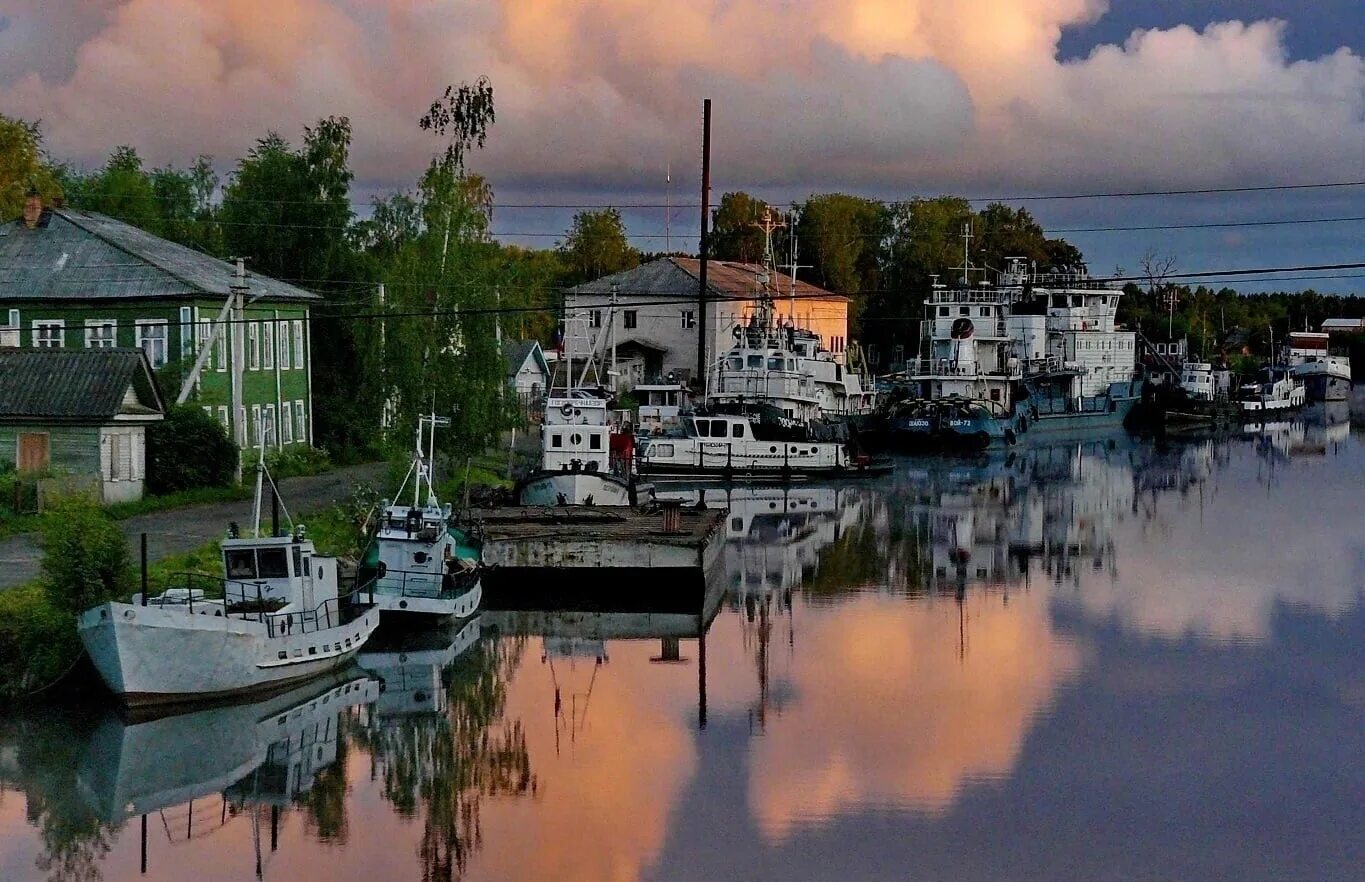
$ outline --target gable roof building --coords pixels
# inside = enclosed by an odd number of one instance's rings
[[[694,258],[666,257],[571,288],[565,295],[566,312],[587,310],[594,346],[607,323],[596,315],[609,306],[614,295],[618,304],[618,325],[614,328],[619,359],[623,350],[644,365],[635,382],[665,379],[670,372],[680,381],[695,375],[699,335],[697,302],[700,284],[700,261]],[[847,348],[850,298],[781,274],[771,275],[759,264],[709,260],[707,278],[707,354],[710,361],[732,347],[734,328],[747,322],[763,293],[773,298],[776,318],[819,333],[825,346],[839,357]]]
[[[256,275],[248,275],[246,304],[240,325],[226,329],[241,335],[243,408],[237,415],[231,414],[231,351],[226,332],[213,336],[213,327],[233,289],[235,266],[102,214],[37,204],[26,206],[25,217],[0,225],[0,347],[71,350],[123,348],[142,348],[153,371],[177,361],[188,367],[205,347],[213,347],[195,381],[193,401],[219,420],[232,434],[239,423],[248,447],[259,441],[274,448],[313,442],[310,308],[322,298],[288,283]],[[165,390],[174,400],[179,388]]]
[[[23,349],[0,350],[0,470],[12,468],[24,476],[36,478],[51,474],[90,490],[106,503],[141,498],[145,479],[146,425],[164,419],[164,404],[145,353],[139,349],[96,349],[81,350]]]

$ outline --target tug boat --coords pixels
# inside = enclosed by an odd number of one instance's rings
[[[449,425],[449,419],[432,415],[419,418],[414,458],[394,500],[383,500],[377,527],[360,565],[360,580],[370,585],[368,599],[386,618],[415,617],[436,621],[454,617],[464,619],[476,614],[481,600],[482,539],[477,532],[453,524],[451,505],[438,502],[432,481],[431,460],[435,428]],[[412,502],[398,502],[412,481]],[[423,437],[429,429],[427,448],[423,448]]]
[[[1353,387],[1350,362],[1348,355],[1332,352],[1329,348],[1330,336],[1325,332],[1291,332],[1287,349],[1287,361],[1294,375],[1303,382],[1307,401],[1344,401],[1348,399]]]
[[[287,535],[260,535],[260,505],[263,482],[270,479],[263,462],[258,465],[255,537],[243,537],[235,527],[220,545],[225,578],[185,573],[159,596],[134,595],[131,603],[108,602],[83,612],[76,621],[80,639],[106,686],[129,706],[191,702],[280,689],[348,663],[379,625],[379,613],[354,590],[349,600],[339,589],[338,560],[318,554],[303,525],[293,526]]]
[[[905,379],[915,394],[890,412],[891,438],[904,448],[975,449],[1019,443],[1028,434],[1061,437],[1098,429],[1120,429],[1141,398],[1134,333],[1116,326],[1115,318],[1122,291],[1109,282],[1089,278],[1083,267],[1067,273],[1032,273],[1023,259],[1010,259],[995,285],[949,287],[935,283],[926,304],[926,357],[911,367]]]
[[[542,429],[542,466],[518,482],[514,492],[516,504],[527,506],[583,505],[608,506],[633,506],[650,493],[649,488],[637,486],[632,470],[634,442],[631,432],[613,430],[608,418],[607,400],[586,389],[570,389],[564,395],[549,397]]]
[[[1306,402],[1306,390],[1304,384],[1297,376],[1293,368],[1280,365],[1264,368],[1256,382],[1243,384],[1237,397],[1245,418],[1258,420],[1268,413],[1283,413],[1301,408]]]
[[[748,415],[717,414],[713,415],[691,415],[683,418],[681,435],[650,438],[642,442],[637,457],[641,475],[748,477],[811,475],[822,474],[857,476],[886,473],[890,466],[863,455],[852,455],[843,442],[800,440],[787,437],[772,437],[760,430],[757,421]]]

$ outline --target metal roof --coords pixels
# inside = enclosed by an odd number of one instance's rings
[[[614,288],[620,297],[697,297],[701,262],[694,258],[667,257],[648,262],[632,269],[610,275],[570,288],[572,294],[610,295]],[[772,297],[790,296],[793,292],[791,277],[779,274],[768,276],[761,265],[737,262],[708,260],[707,288],[713,297],[752,297],[765,288]],[[847,297],[798,280],[795,284],[795,294],[800,297],[847,301]]]
[[[0,301],[21,300],[63,301],[197,297],[225,298],[229,294],[235,267],[224,261],[158,237],[123,222],[96,213],[63,209],[48,209],[37,227],[30,229],[20,220],[0,225]],[[311,301],[321,299],[316,295],[297,287],[262,276],[248,275],[249,299]]]
[[[115,415],[128,413],[159,418],[164,411],[163,403],[142,349],[0,349],[0,422],[43,420],[74,422],[111,420]],[[130,408],[124,404],[131,386],[138,404]]]
[[[533,353],[536,357],[537,365],[548,374],[549,368],[538,341],[508,342],[504,344],[503,351],[508,377],[513,376],[522,368],[526,361]]]

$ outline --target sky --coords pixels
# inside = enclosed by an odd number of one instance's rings
[[[498,122],[471,167],[490,178],[499,196],[494,228],[508,240],[548,246],[568,226],[573,209],[511,206],[576,203],[621,205],[637,246],[696,249],[701,100],[714,100],[713,197],[740,188],[781,204],[837,189],[890,200],[942,193],[1003,197],[1365,181],[1365,11],[1353,0],[810,0],[704,0],[673,4],[615,0],[0,0],[0,112],[42,121],[53,154],[93,167],[117,144],[134,144],[149,162],[186,164],[198,153],[212,153],[225,171],[268,129],[297,138],[303,126],[329,113],[352,118],[358,199],[410,185],[439,146],[415,121],[445,86],[487,75],[494,85]],[[1182,271],[1365,261],[1365,222],[1328,219],[1365,216],[1365,186],[1251,194],[1025,202],[1040,220],[1083,247],[1095,272],[1132,271],[1148,248],[1175,256]],[[1306,221],[1312,224],[1114,231],[1111,227]],[[1332,279],[1314,285],[1320,290],[1365,290],[1365,279]]]

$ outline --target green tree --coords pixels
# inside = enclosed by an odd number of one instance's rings
[[[889,214],[881,202],[860,197],[836,193],[813,196],[800,206],[797,232],[801,257],[812,263],[811,275],[821,287],[840,293],[854,295],[861,291],[876,291],[880,286],[882,242],[888,231]]]
[[[53,507],[44,518],[41,531],[43,553],[41,563],[44,590],[50,606],[73,616],[99,604],[126,596],[132,592],[133,575],[127,541],[117,524],[100,506],[87,500],[72,497]]]
[[[21,217],[27,193],[34,187],[48,204],[64,194],[58,175],[49,161],[44,150],[40,124],[0,115],[0,222],[5,222]]]
[[[766,203],[742,191],[725,193],[713,215],[712,228],[709,240],[710,257],[714,259],[758,264],[764,257],[765,237],[758,225],[770,207]]]
[[[224,487],[232,484],[239,452],[219,422],[197,406],[186,404],[170,407],[164,420],[150,425],[147,431],[147,489],[155,495],[205,487]]]
[[[141,158],[134,147],[125,145],[115,148],[101,170],[84,181],[77,194],[76,207],[101,213],[124,221],[159,236],[164,234],[165,229],[158,200],[149,175],[144,170]]]
[[[575,213],[571,226],[557,247],[568,273],[567,283],[576,284],[639,266],[640,253],[630,245],[621,213],[612,207],[596,211],[586,210]]]

